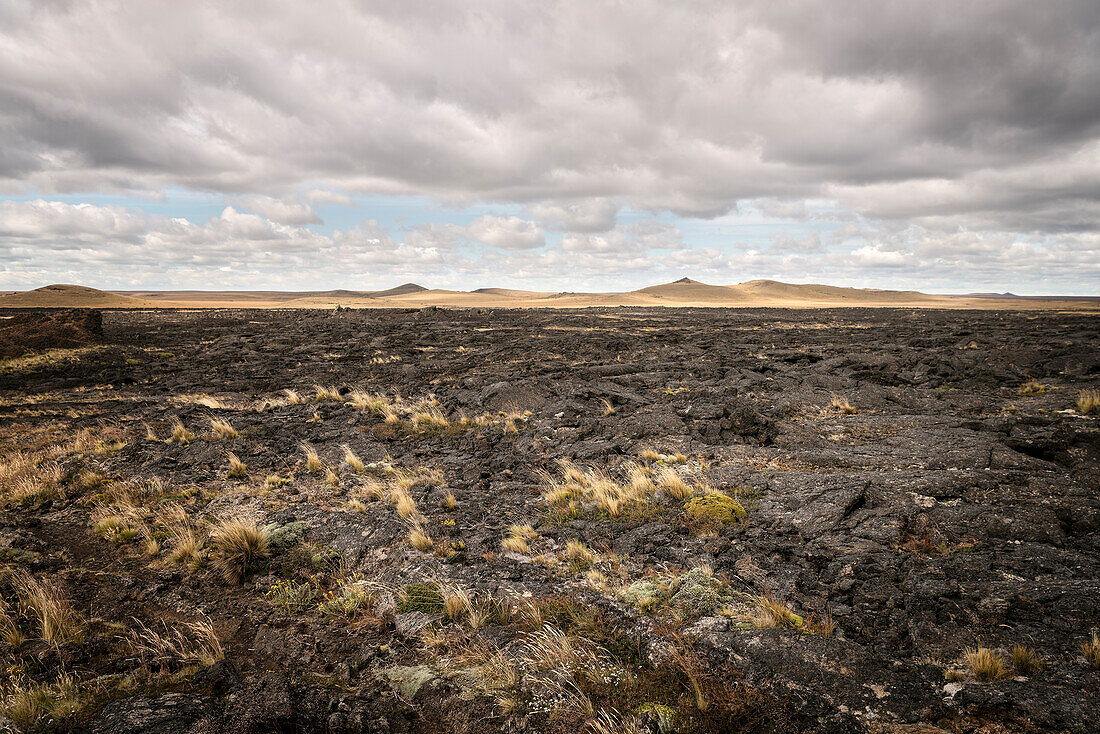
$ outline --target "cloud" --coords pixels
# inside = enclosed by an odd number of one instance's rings
[[[335,191],[323,189],[313,189],[305,193],[305,198],[313,204],[320,205],[335,205],[351,207],[355,205],[353,200],[348,195]]]
[[[574,232],[596,232],[609,230],[615,227],[619,206],[614,200],[603,198],[595,198],[569,202],[549,201],[537,203],[529,207],[531,215],[548,227],[557,230],[566,230]]]
[[[487,215],[472,222],[465,230],[468,236],[473,239],[496,248],[510,250],[525,250],[543,246],[545,242],[545,232],[534,223],[514,216],[502,217]]]
[[[519,202],[546,228],[588,233],[611,230],[617,205],[706,217],[727,213],[740,199],[838,197],[847,209],[866,216],[921,219],[926,226],[1051,231],[1095,229],[1100,216],[1096,148],[1100,124],[1100,7],[1089,0],[1060,2],[1056,11],[1029,0],[864,4],[842,12],[824,0],[792,6],[770,2],[672,4],[651,0],[622,5],[570,0],[561,3],[351,4],[338,0],[267,7],[262,25],[249,4],[192,5],[165,1],[151,3],[7,3],[0,32],[0,186],[9,190],[157,192],[173,186],[280,199],[302,189],[425,196],[443,201]],[[310,193],[309,202],[348,204],[337,194]],[[298,209],[277,218],[289,224],[311,221]]]
[[[240,206],[256,212],[271,220],[286,224],[320,224],[324,222],[307,203],[288,198],[277,199],[272,197],[260,195],[236,197],[230,201]]]

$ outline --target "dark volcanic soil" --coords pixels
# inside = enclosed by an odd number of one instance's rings
[[[88,624],[212,620],[228,660],[122,691],[108,685],[138,663],[112,657],[109,630],[45,663],[36,644],[5,652],[32,680],[47,681],[65,664],[104,693],[55,726],[100,731],[242,731],[427,732],[576,731],[603,709],[618,711],[621,731],[824,731],[1100,731],[1100,675],[1082,649],[1100,622],[1100,417],[1073,409],[1080,391],[1100,387],[1099,318],[1090,315],[906,310],[708,310],[425,311],[103,313],[106,346],[74,359],[0,372],[0,448],[38,450],[89,427],[98,442],[59,455],[65,497],[5,510],[0,538],[4,561],[59,580]],[[175,502],[200,529],[233,512],[296,532],[297,545],[272,547],[239,586],[219,577],[212,555],[191,569],[168,560],[176,537],[162,532],[157,550],[142,548],[141,537],[105,539],[91,527],[120,497],[80,474],[101,471],[107,487],[160,480],[152,506],[133,510],[134,522],[151,531],[159,504]],[[612,511],[580,496],[572,508],[545,499],[546,477],[565,458],[619,480],[647,448],[640,465],[656,474],[670,467],[702,496],[708,487],[739,499],[748,513],[739,523],[696,517],[665,490]],[[492,608],[477,620],[401,603],[406,584],[460,586]],[[354,388],[394,396],[451,421],[415,425],[411,411],[393,420],[347,402]],[[590,656],[565,672],[531,661],[544,622]],[[344,579],[361,579],[375,595],[370,614],[327,615],[318,606]],[[408,519],[369,490],[401,476],[418,510]],[[981,646],[1004,661],[1003,679],[977,681],[964,652]],[[290,608],[268,591],[283,578],[308,587],[317,598]],[[1009,651],[1020,644],[1043,658],[1037,673],[1014,668]],[[526,553],[501,547],[512,525],[532,524]],[[227,418],[240,436],[216,441],[209,417]],[[774,627],[759,612],[766,599],[792,613]],[[301,442],[313,445],[330,472],[307,470]],[[195,436],[185,443],[166,443],[176,416]],[[227,478],[227,449],[247,464],[247,477]],[[341,399],[313,402],[314,384],[339,388]],[[689,579],[703,579],[703,601],[683,602]],[[421,552],[406,539],[415,525],[434,543]],[[359,474],[345,462],[343,444],[371,466]],[[493,679],[485,670],[500,659],[513,671]],[[583,540],[595,558],[567,550],[569,540]],[[519,619],[523,602],[542,610],[535,621]],[[306,401],[288,405],[286,388],[297,390]]]
[[[63,309],[42,311],[16,312],[5,318],[0,318],[0,358],[16,357],[49,349],[81,347],[101,343],[103,339],[101,311],[88,309]]]

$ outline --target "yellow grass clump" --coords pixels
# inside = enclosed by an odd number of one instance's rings
[[[1082,414],[1091,414],[1096,412],[1100,412],[1100,390],[1094,389],[1080,391],[1076,404],[1077,411]]]
[[[843,414],[853,414],[857,412],[857,409],[850,403],[846,397],[838,395],[833,395],[830,404],[831,408]]]
[[[318,403],[331,401],[334,402],[342,402],[342,397],[339,390],[336,386],[325,387],[316,383],[314,386],[314,402]]]
[[[561,554],[562,559],[573,565],[585,568],[595,563],[599,562],[600,558],[598,554],[587,547],[583,542],[578,539],[570,539]]]
[[[537,539],[539,535],[530,524],[515,524],[510,527],[508,533],[502,540],[502,548],[506,551],[522,554],[528,554],[531,550],[527,541]]]
[[[1095,632],[1093,632],[1090,640],[1086,641],[1082,646],[1082,651],[1087,661],[1094,667],[1100,668],[1100,636]]]
[[[426,552],[434,548],[434,543],[424,530],[419,527],[415,527],[408,533],[408,540],[411,545],[422,552]]]
[[[187,429],[179,418],[177,417],[172,419],[171,425],[172,431],[170,436],[166,442],[173,443],[184,444],[189,443],[195,439],[194,434]]]
[[[693,490],[678,472],[670,466],[665,465],[658,468],[656,474],[656,485],[667,494],[671,497],[678,500],[683,500],[692,494]]]
[[[226,454],[229,465],[229,469],[227,476],[231,478],[243,478],[248,476],[248,469],[247,464],[240,459],[235,453],[228,451]]]
[[[976,648],[969,648],[965,651],[964,656],[971,672],[977,680],[986,682],[998,680],[1008,676],[1003,658],[996,652],[988,648],[978,647]]]
[[[303,442],[299,445],[305,456],[306,462],[306,467],[307,471],[316,473],[324,470],[325,466],[317,451],[312,445],[307,442]]]
[[[1014,668],[1019,674],[1027,676],[1033,675],[1039,672],[1043,666],[1043,659],[1031,648],[1020,645],[1015,645],[1010,652],[1010,657]]]
[[[214,438],[221,439],[234,439],[238,437],[240,433],[226,419],[215,417],[210,417],[209,420],[211,431]]]
[[[83,638],[84,630],[83,620],[72,608],[60,589],[50,581],[40,581],[24,571],[14,571],[10,577],[10,581],[25,615],[33,621],[40,639],[52,645],[58,645],[69,642],[78,642]]]
[[[384,395],[376,393],[371,393],[361,390],[354,390],[349,393],[347,402],[351,404],[358,409],[378,413],[391,406],[391,401]]]
[[[36,506],[50,500],[65,496],[61,485],[62,473],[61,467],[55,462],[38,455],[18,451],[0,458],[0,505],[9,506]]]
[[[401,517],[408,519],[412,518],[418,515],[417,505],[412,497],[406,489],[398,485],[391,489],[390,500]]]
[[[226,579],[233,583],[241,583],[266,558],[268,549],[268,537],[265,530],[252,521],[240,518],[225,518],[220,521],[211,532],[210,540],[214,550],[214,564]]]
[[[358,473],[362,473],[366,471],[366,465],[358,455],[353,451],[349,445],[345,444],[342,447],[344,454],[344,462],[356,472]]]

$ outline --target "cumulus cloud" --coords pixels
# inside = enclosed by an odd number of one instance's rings
[[[955,203],[955,225],[973,214],[983,227],[1051,229],[1064,216],[1076,229],[1094,227],[1100,215],[1095,151],[1100,117],[1100,7],[1088,0],[1059,3],[1056,9],[1026,0],[862,4],[839,8],[823,0],[792,6],[771,2],[671,4],[653,0],[621,5],[574,0],[554,4],[485,0],[460,5],[318,2],[267,7],[259,25],[249,4],[8,3],[0,34],[0,182],[44,190],[156,190],[169,185],[281,197],[305,182],[331,189],[526,203],[545,226],[584,233],[611,229],[615,202],[708,217],[728,211],[742,198],[839,195],[851,210],[882,216],[939,216],[946,201]],[[283,221],[302,223],[301,212]]]
[[[244,208],[258,213],[271,220],[286,224],[322,224],[322,220],[309,204],[290,198],[276,198],[260,195],[251,195],[232,198],[233,203]]]
[[[907,284],[1022,277],[1082,289],[1095,282],[1100,195],[1100,8],[1093,0],[886,3],[638,2],[475,0],[460,4],[311,2],[274,4],[117,3],[12,1],[0,4],[0,191],[36,200],[0,202],[0,246],[9,279],[122,262],[142,267],[268,268],[275,286],[285,267],[322,268],[326,257],[344,256],[367,270],[471,278],[495,269],[568,285],[570,274],[628,278],[695,266],[729,282],[754,277],[910,278]],[[323,231],[316,207],[353,207],[360,194],[386,195],[523,215],[486,215],[467,223],[410,222],[397,234],[366,222]],[[61,194],[118,193],[154,198],[176,190],[211,192],[230,206],[206,222],[145,215],[139,209],[60,202]],[[668,216],[714,218],[741,211],[765,221],[843,224],[829,234],[769,229],[748,245],[718,226],[696,241],[688,228],[659,223]],[[54,271],[42,258],[59,252]],[[640,214],[651,223],[623,225]]]
[[[305,193],[305,198],[310,202],[316,205],[335,205],[351,207],[355,205],[351,197],[346,194],[335,191],[324,189],[313,189]]]
[[[614,227],[620,206],[616,201],[606,198],[595,198],[569,202],[548,201],[536,203],[529,207],[531,215],[550,228],[575,232],[596,232],[609,230]]]
[[[487,215],[472,222],[465,230],[470,238],[497,248],[509,250],[524,250],[536,248],[545,244],[545,231],[532,222],[515,216],[502,217]]]

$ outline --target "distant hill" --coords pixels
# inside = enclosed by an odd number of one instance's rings
[[[0,307],[17,308],[145,308],[151,306],[146,301],[84,286],[64,284],[53,284],[29,291],[0,296]]]
[[[414,283],[405,283],[405,284],[386,290],[369,292],[369,297],[378,298],[403,295],[426,292],[429,289]]]
[[[421,308],[427,306],[485,308],[572,308],[634,306],[703,307],[761,307],[794,308],[864,307],[1026,309],[1053,308],[1094,309],[1100,297],[1026,297],[1009,294],[932,295],[919,292],[844,287],[814,284],[793,284],[770,280],[754,280],[732,285],[713,285],[686,278],[672,282],[620,293],[544,292],[488,287],[470,291],[428,289],[412,282],[376,292],[339,289],[321,292],[225,291],[132,291],[113,293],[75,285],[53,285],[21,293],[0,295],[0,307],[44,308],[55,307],[127,308],[299,308],[330,309],[339,306],[350,308]]]

